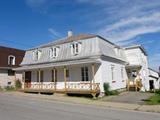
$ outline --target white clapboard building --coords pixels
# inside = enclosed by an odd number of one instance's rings
[[[72,32],[70,30],[67,37],[59,40],[56,40],[47,44],[31,49],[27,50],[23,60],[20,67],[15,70],[19,71],[23,71],[24,91],[33,92],[58,92],[71,93],[90,94],[94,95],[105,92],[103,88],[104,83],[109,83],[111,90],[126,89],[124,88],[136,87],[136,90],[149,90],[149,80],[151,76],[154,78],[150,73],[148,67],[147,52],[140,46],[134,46],[123,48],[113,43],[98,35],[83,34],[77,35],[72,35]],[[159,80],[154,83],[159,87]],[[159,78],[156,76],[157,80]]]

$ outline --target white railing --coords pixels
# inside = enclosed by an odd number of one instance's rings
[[[88,83],[81,82],[77,83],[78,82],[74,82],[70,83],[67,83],[66,86],[67,89],[71,89],[75,90],[73,89],[82,90],[99,90],[99,83],[90,83],[86,82]]]
[[[34,89],[54,89],[54,83],[48,82],[39,83],[37,82],[31,82],[33,83],[29,83],[27,84],[26,82],[25,87],[25,88]]]
[[[97,90],[101,89],[99,87],[99,83],[82,82],[81,82],[67,82],[66,85],[66,89],[71,90]],[[54,89],[56,87],[56,89],[61,89],[59,88],[64,89],[65,89],[65,84],[61,84],[61,87],[56,84],[56,86],[55,86],[54,82],[45,82],[41,83],[35,82],[34,82],[27,84],[25,82],[25,89],[41,89],[45,90],[49,89],[47,90]]]

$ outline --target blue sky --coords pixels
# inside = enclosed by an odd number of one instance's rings
[[[87,33],[98,34],[113,42],[123,46],[131,45],[136,44],[142,44],[147,51],[149,56],[149,63],[151,68],[157,69],[160,64],[160,1],[158,0],[97,0],[34,0],[0,0],[0,44],[5,46],[14,47],[22,49],[27,49],[66,36],[68,30],[72,30],[76,34],[83,33]]]

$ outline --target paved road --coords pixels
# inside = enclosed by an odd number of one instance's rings
[[[4,94],[6,93],[0,93],[0,120],[160,120],[160,114],[158,113],[148,113],[131,111],[119,110],[107,108],[103,108],[90,106],[86,105],[80,105],[76,104],[66,103],[55,101],[39,100],[36,98],[31,98],[19,96]]]

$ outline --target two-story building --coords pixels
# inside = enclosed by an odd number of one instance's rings
[[[98,35],[84,34],[76,35],[72,35],[72,32],[69,32],[67,37],[62,39],[51,42],[47,44],[36,47],[32,49],[27,50],[23,60],[20,67],[15,70],[19,71],[23,71],[24,91],[29,92],[49,92],[54,93],[54,92],[77,93],[82,93],[95,95],[104,92],[103,87],[104,83],[109,83],[111,90],[123,89],[130,85],[138,85],[136,89],[143,90],[149,90],[149,77],[148,66],[147,55],[144,49],[140,46],[134,46],[123,48],[113,43]]]
[[[96,94],[94,93],[104,92],[103,85],[105,82],[109,83],[112,90],[124,88],[126,87],[127,75],[125,67],[127,63],[126,64],[126,59],[124,49],[97,35],[92,35],[84,34],[73,36],[69,31],[68,37],[31,49],[27,50],[24,58],[21,64],[22,67],[15,69],[24,72],[24,80],[25,84],[24,86],[26,91],[55,92],[78,93],[89,93]]]
[[[17,72],[12,69],[15,68],[19,67],[20,62],[21,63],[24,56],[25,52],[24,50],[14,49],[16,48],[10,48],[2,46],[0,46],[0,87],[5,88],[3,87],[10,86],[14,86],[15,80],[17,79],[22,80],[22,73],[19,71],[17,71]]]

